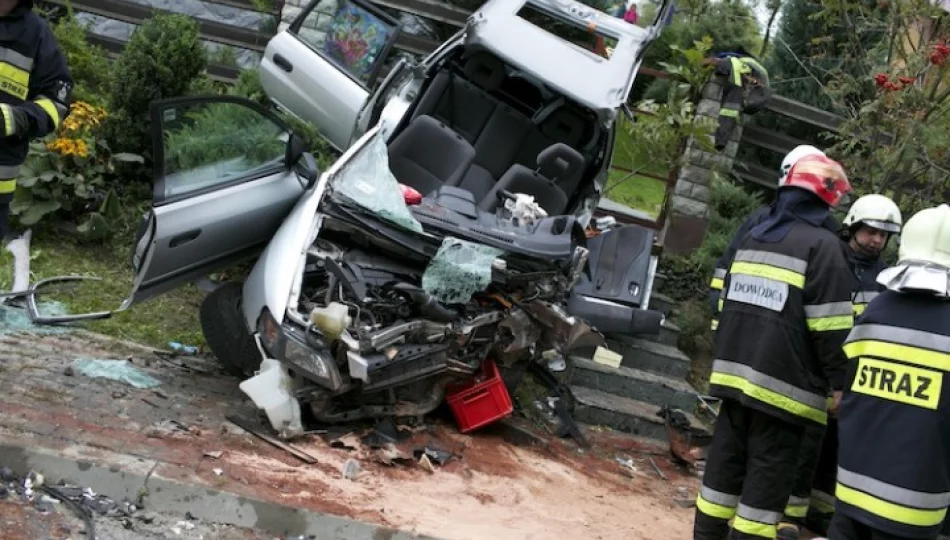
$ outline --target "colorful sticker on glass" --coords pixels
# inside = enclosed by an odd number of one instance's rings
[[[371,73],[375,63],[393,30],[389,25],[360,7],[352,4],[344,4],[336,14],[331,22],[327,38],[324,45],[326,53],[357,78],[365,81]]]

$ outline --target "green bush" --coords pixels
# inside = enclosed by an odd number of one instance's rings
[[[206,52],[200,40],[198,23],[186,16],[175,14],[159,14],[146,21],[132,36],[115,65],[115,75],[110,86],[109,98],[111,115],[107,124],[107,135],[111,145],[115,150],[139,153],[150,159],[151,140],[149,132],[149,105],[154,100],[185,95],[205,69],[207,64]]]
[[[244,107],[235,105],[219,104],[188,114],[187,123],[166,133],[166,144],[165,167],[167,171],[187,171],[219,162],[238,159],[243,160],[246,169],[262,165],[282,154],[286,144],[275,137],[275,130],[272,124],[262,122],[256,113]]]
[[[74,83],[73,100],[86,102],[98,106],[106,105],[106,93],[109,87],[112,74],[108,57],[103,49],[89,43],[86,38],[86,27],[76,20],[70,8],[66,15],[60,18],[52,27],[53,33],[66,59]]]
[[[725,250],[740,225],[752,212],[764,203],[757,194],[751,193],[738,184],[717,177],[713,180],[710,203],[712,210],[712,214],[704,242],[700,248],[686,256],[664,256],[660,262],[660,270],[667,278],[666,294],[679,301],[705,299],[709,283],[716,261]]]
[[[244,97],[263,105],[269,105],[269,100],[264,90],[260,80],[259,71],[256,69],[246,69],[240,71],[238,78],[234,85],[231,87],[230,92],[233,95]]]

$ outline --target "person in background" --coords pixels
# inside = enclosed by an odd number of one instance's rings
[[[767,219],[752,228],[739,245],[724,280],[722,310],[717,331],[709,394],[722,400],[708,456],[694,524],[694,540],[721,540],[729,534],[732,540],[774,539],[791,491],[802,438],[807,425],[824,425],[827,420],[826,397],[830,388],[840,395],[846,367],[842,344],[852,326],[852,277],[839,237],[823,225],[831,211],[852,189],[842,166],[828,157],[811,155],[797,160],[778,189],[777,203]]]
[[[839,439],[835,513],[828,531],[832,540],[937,539],[950,504],[950,369],[950,208],[945,204],[914,214],[903,227],[897,265],[880,273],[877,281],[887,289],[869,303],[845,342],[844,349],[849,361],[838,417]]]
[[[636,25],[638,22],[638,15],[636,3],[631,3],[627,8],[622,18],[627,22]]]
[[[5,244],[13,238],[10,222],[10,204],[13,199],[21,166],[27,157],[30,141],[53,132],[67,115],[73,83],[63,53],[44,19],[32,11],[34,0],[0,0],[0,138],[0,236]]]
[[[710,287],[708,295],[710,305],[713,315],[710,328],[715,331],[718,325],[719,300],[724,278],[740,243],[751,228],[768,218],[775,206],[774,202],[754,211],[740,226],[732,238],[727,248],[717,261],[713,276],[710,282]],[[799,145],[785,155],[780,167],[778,183],[779,187],[784,183],[790,169],[799,159],[808,156],[825,156],[824,152],[811,145]],[[833,216],[829,215],[827,225],[837,232],[838,228]]]
[[[837,420],[830,416],[827,427],[807,426],[799,457],[799,462],[791,496],[785,510],[783,522],[779,524],[778,540],[798,540],[803,525],[813,532],[825,534],[834,511],[834,492],[837,461]],[[852,303],[853,312],[857,316],[863,313],[867,305],[884,287],[877,282],[877,277],[886,267],[882,255],[891,237],[901,232],[902,216],[899,207],[888,197],[876,193],[859,197],[851,206],[843,221],[840,236],[854,276]]]

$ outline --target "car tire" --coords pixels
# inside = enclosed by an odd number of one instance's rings
[[[260,366],[261,356],[255,341],[245,325],[242,306],[243,284],[234,282],[223,283],[206,296],[200,308],[200,322],[205,339],[212,352],[228,373],[242,378],[251,377]]]

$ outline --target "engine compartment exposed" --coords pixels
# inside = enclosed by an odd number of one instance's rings
[[[319,421],[334,422],[377,416],[422,416],[442,403],[447,385],[473,377],[488,357],[506,367],[547,350],[559,354],[576,321],[552,306],[570,289],[562,273],[554,269],[523,276],[508,270],[502,261],[493,258],[479,271],[488,273],[490,284],[463,302],[447,303],[425,288],[439,255],[428,261],[408,256],[406,251],[344,221],[328,217],[307,256],[296,320],[307,320],[311,345],[328,350],[341,376],[338,388],[327,388],[320,378],[311,377],[315,384],[303,398]],[[327,323],[322,325],[316,318],[334,306],[345,306],[339,319],[345,326],[334,341]],[[457,280],[477,280],[476,272],[460,264]],[[543,329],[536,320],[548,318]],[[308,378],[307,369],[300,369],[301,376]]]

